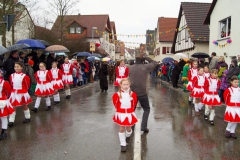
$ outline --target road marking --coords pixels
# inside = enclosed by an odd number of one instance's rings
[[[134,160],[141,160],[141,138],[140,123],[141,119],[138,119],[138,121],[135,125],[134,141]]]

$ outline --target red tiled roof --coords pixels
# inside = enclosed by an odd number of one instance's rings
[[[174,36],[175,32],[170,32],[166,34],[160,34],[160,32],[165,32],[169,30],[173,30],[176,29],[177,20],[179,19],[175,18],[168,18],[160,17],[158,18],[159,34],[159,41],[168,42],[172,42],[174,40]]]
[[[209,25],[210,23],[210,17],[215,6],[217,2],[217,0],[213,0],[212,4],[211,5],[207,15],[204,22],[205,25]]]
[[[76,21],[76,22],[81,24],[82,25],[86,28],[87,28],[87,32],[86,36],[88,37],[92,37],[92,27],[97,27],[97,30],[100,32],[102,32],[106,30],[111,31],[110,21],[109,19],[109,15],[65,15],[63,21],[63,28],[66,29],[67,25],[68,25],[73,22]],[[51,30],[57,33],[61,32],[60,31],[61,18],[62,17],[58,16]],[[99,37],[102,35],[100,34],[96,34],[96,32],[94,32],[94,37]],[[107,28],[106,26],[107,24]]]
[[[111,30],[113,30],[114,34],[114,39],[117,40],[116,29],[115,22],[113,21],[110,22]]]

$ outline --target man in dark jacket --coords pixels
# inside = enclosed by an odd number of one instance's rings
[[[39,65],[38,67],[39,63],[39,60],[37,50],[32,50],[32,52],[30,53],[32,56],[32,60],[34,61],[34,65],[33,68],[34,72],[38,71],[39,69]]]
[[[46,69],[49,70],[52,68],[52,64],[55,60],[54,56],[55,58],[55,53],[50,53],[47,58],[46,63]]]
[[[147,81],[150,71],[151,71],[158,65],[157,62],[153,61],[151,58],[140,55],[139,57],[136,57],[136,63],[130,66],[129,67],[129,77],[131,84],[131,90],[137,94],[138,100],[140,103],[144,111],[143,113],[141,127],[141,131],[148,132],[149,132],[149,129],[147,128],[148,118],[150,112],[150,108],[149,101],[147,93]],[[149,63],[148,64],[144,64],[144,63],[146,59]]]
[[[6,72],[5,76],[5,80],[9,80],[10,75],[15,72],[14,68],[15,62],[19,62],[18,53],[17,51],[12,51],[7,59],[4,64],[4,69]]]
[[[231,62],[231,67],[230,65],[229,70],[227,76],[227,80],[230,84],[230,81],[232,76],[238,76],[240,72],[240,69],[238,65],[236,64],[238,63],[236,59],[233,59]]]

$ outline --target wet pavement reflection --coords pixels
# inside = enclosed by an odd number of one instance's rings
[[[54,106],[50,112],[45,112],[44,100],[40,107],[38,113],[31,113],[31,122],[28,124],[21,123],[24,118],[21,108],[17,109],[16,121],[13,127],[8,129],[8,138],[0,142],[0,155],[1,159],[30,159],[43,160],[51,159],[113,160],[117,159],[122,160],[129,160],[133,159],[133,136],[130,143],[127,147],[128,151],[125,153],[121,153],[119,144],[118,133],[118,126],[112,122],[112,117],[115,111],[111,101],[112,94],[118,90],[110,83],[109,91],[105,93],[100,91],[98,81],[88,86],[79,90],[75,90],[70,101],[63,99],[64,95],[61,96],[62,100],[60,106]],[[224,138],[226,124],[223,120],[223,116],[225,107],[219,107],[216,111],[215,126],[210,126],[203,118],[203,116],[195,117],[193,106],[188,105],[188,93],[184,93],[181,89],[174,89],[162,82],[156,81],[150,81],[149,86],[149,96],[151,108],[149,119],[149,125],[150,133],[141,135],[142,145],[142,159],[147,160],[167,159],[165,160],[198,159],[224,159],[228,160],[233,159],[240,159],[240,144],[238,140]],[[142,109],[137,107],[136,111],[137,117],[141,119],[142,113]],[[240,136],[240,129],[237,128],[236,133]],[[32,108],[33,104],[29,106]]]

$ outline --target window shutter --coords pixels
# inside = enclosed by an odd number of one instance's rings
[[[166,54],[166,47],[163,47],[162,50],[162,54]]]

